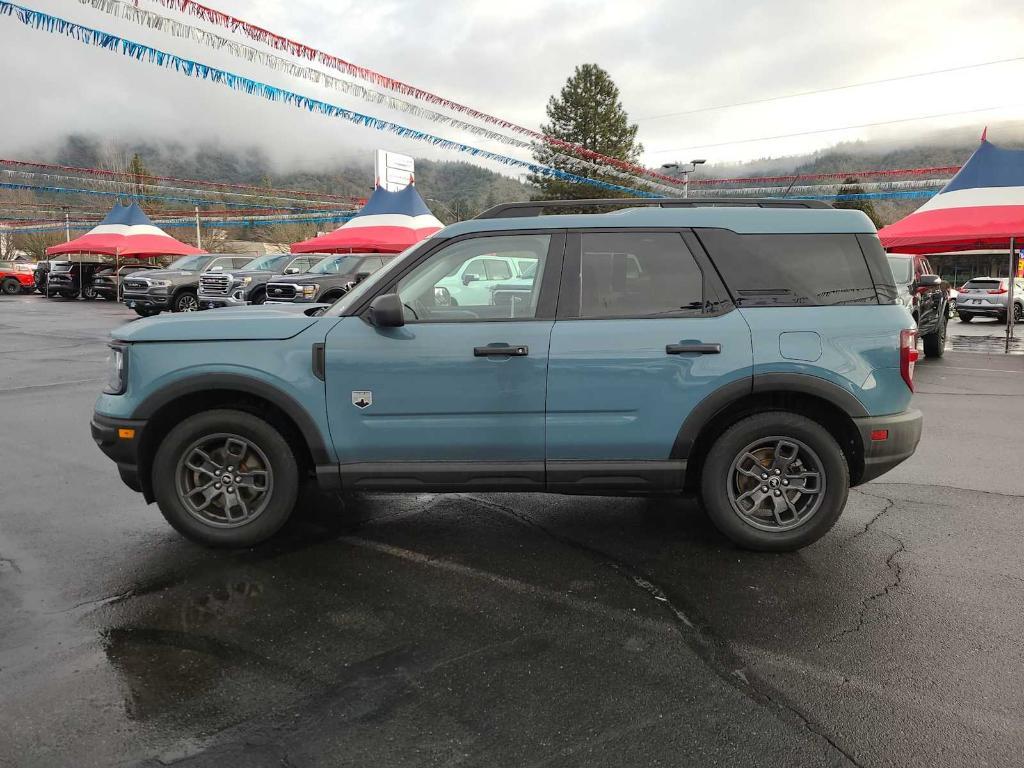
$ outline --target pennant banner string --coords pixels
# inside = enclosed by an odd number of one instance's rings
[[[108,33],[71,22],[65,19],[12,3],[5,0],[0,0],[0,16],[14,16],[22,23],[35,29],[65,36],[84,44],[98,47],[175,71],[186,76],[204,79],[247,94],[286,104],[399,136],[424,142],[441,149],[456,151],[511,167],[521,167],[539,175],[543,175],[573,183],[586,184],[635,196],[655,198],[661,195],[571,173],[547,166],[503,155],[344,108],[205,64],[181,57]]]
[[[277,34],[256,25],[191,0],[154,0],[159,4],[236,33],[241,33],[255,41],[297,57],[313,61],[382,87],[450,110],[565,150],[592,161],[611,165],[637,176],[650,177],[675,185],[680,184],[678,179],[627,161],[607,156],[574,143],[541,133],[450,100],[327,53]]]
[[[82,4],[124,20],[130,21],[175,37],[192,41],[217,51],[222,51],[251,63],[257,63],[274,71],[305,80],[321,86],[408,114],[471,133],[476,136],[521,149],[533,150],[533,143],[423,107],[390,94],[368,88],[354,82],[338,78],[314,68],[299,64],[282,57],[181,22],[121,0],[78,0]],[[633,184],[639,183],[672,194],[678,194],[680,182],[676,181],[676,186],[667,186],[609,166],[555,152],[551,159],[582,173],[594,173],[610,175]]]

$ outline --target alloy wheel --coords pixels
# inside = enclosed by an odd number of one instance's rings
[[[177,312],[193,312],[198,310],[198,301],[197,297],[190,294],[184,294],[178,298],[176,302]]]
[[[236,434],[218,433],[205,436],[192,443],[182,454],[176,468],[176,487],[179,499],[188,513],[203,524],[218,528],[235,528],[252,522],[266,509],[273,492],[273,470],[265,453],[254,441]]]
[[[804,443],[794,438],[782,436],[771,436],[758,439],[741,450],[733,461],[727,479],[727,494],[733,510],[743,522],[759,530],[773,532],[780,532],[792,530],[806,523],[820,508],[825,494],[826,480],[822,462],[815,452]]]

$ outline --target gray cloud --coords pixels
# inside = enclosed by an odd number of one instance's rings
[[[618,83],[627,109],[635,118],[1015,55],[1024,9],[1012,0],[909,0],[901,2],[830,0],[737,0],[715,3],[663,0],[606,3],[581,0],[522,0],[518,2],[390,0],[320,3],[309,0],[213,0],[216,7],[429,90],[534,128],[544,120],[543,106],[579,62],[594,61],[608,69]],[[0,49],[4,67],[6,113],[0,144],[4,156],[26,154],[73,131],[94,132],[114,138],[142,136],[260,146],[280,163],[310,167],[334,157],[358,155],[378,146],[428,157],[452,157],[419,144],[261,100],[52,35],[29,30],[10,18],[0,18]],[[1024,66],[1008,65],[959,75],[662,120],[641,120],[641,136],[652,164],[675,158],[663,150],[956,109],[969,109],[999,95],[992,82],[1018,83]],[[274,73],[113,18],[70,0],[25,0],[32,7],[355,109],[494,149],[479,140]],[[792,152],[858,136],[836,133],[815,138],[718,148],[712,159],[739,159]],[[900,130],[908,136],[924,128],[911,123]],[[170,13],[145,0],[141,6]]]

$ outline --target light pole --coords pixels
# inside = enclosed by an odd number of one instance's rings
[[[705,163],[707,159],[695,159],[685,163],[676,162],[674,163],[668,163],[661,165],[662,169],[669,170],[676,170],[682,172],[683,184],[683,197],[688,198],[688,192],[689,174],[695,171],[696,167]]]
[[[70,206],[60,206],[64,212],[65,218],[66,242],[70,242],[70,218],[69,214],[70,210]]]
[[[197,205],[194,209],[195,213],[196,236],[197,242],[197,248],[201,249],[202,246],[201,241],[200,223],[199,208]]]

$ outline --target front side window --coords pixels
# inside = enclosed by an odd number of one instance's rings
[[[474,238],[453,243],[432,255],[399,282],[397,291],[407,308],[407,321],[467,321],[534,317],[536,312],[551,235],[526,234]],[[518,260],[526,260],[538,265],[529,276],[516,276],[511,265]]]
[[[676,233],[583,233],[582,239],[579,282],[580,286],[579,318],[646,317],[701,312],[704,306],[703,275],[681,236]]]
[[[309,274],[346,274],[355,270],[360,262],[360,257],[349,255],[342,256],[330,256],[322,260],[309,269]]]
[[[286,255],[272,255],[258,257],[245,264],[244,269],[254,271],[267,271],[276,272],[280,270],[287,261],[289,257]]]
[[[878,304],[878,297],[864,254],[854,234],[741,234],[721,229],[701,229],[696,232],[739,306],[808,306]]]

